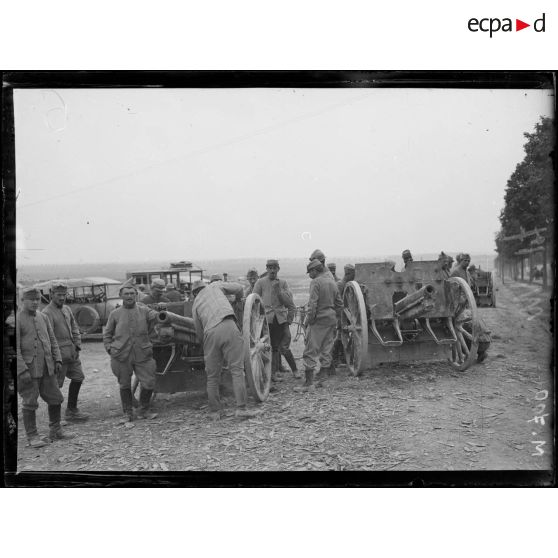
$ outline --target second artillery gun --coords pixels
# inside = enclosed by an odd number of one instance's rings
[[[172,393],[205,389],[204,357],[202,344],[197,340],[192,313],[192,301],[163,304],[166,309],[160,309],[152,339],[154,347],[153,355],[157,365],[155,393]],[[244,368],[249,390],[257,402],[264,401],[268,396],[271,384],[271,348],[269,334],[269,328],[261,298],[256,294],[251,294],[246,298],[245,302],[234,308],[236,316],[241,317],[240,324],[244,341]]]
[[[448,361],[452,367],[461,370],[467,369],[476,359],[480,329],[474,295],[466,281],[458,277],[446,278],[438,261],[411,262],[401,273],[394,271],[391,262],[379,263],[357,263],[355,267],[355,280],[347,283],[343,293],[343,309],[341,321],[341,337],[348,367],[352,374],[357,375],[367,368],[375,367],[381,363],[412,361]]]

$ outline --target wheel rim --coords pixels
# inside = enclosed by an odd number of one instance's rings
[[[247,380],[252,393],[258,401],[264,401],[269,394],[271,383],[271,350],[269,329],[262,300],[257,294],[253,293],[248,296],[245,303],[243,319],[243,327],[245,371]]]
[[[347,283],[343,292],[343,309],[341,317],[341,338],[345,354],[346,363],[351,374],[356,376],[364,370],[368,346],[368,327],[365,304],[361,289],[356,281],[351,281]]]
[[[466,281],[458,277],[448,278],[453,288],[454,300],[454,312],[451,318],[457,340],[451,347],[451,351],[450,362],[453,367],[459,370],[465,370],[471,366],[477,357],[478,341],[480,330],[477,307],[472,291]]]

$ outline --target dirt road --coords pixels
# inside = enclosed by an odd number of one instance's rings
[[[233,398],[225,398],[226,416],[221,422],[211,423],[207,420],[206,396],[203,391],[159,396],[155,402],[159,417],[153,421],[136,421],[134,429],[117,425],[121,413],[117,383],[110,371],[109,361],[101,343],[86,343],[82,355],[87,381],[82,390],[81,409],[91,415],[90,422],[70,428],[79,435],[71,441],[59,441],[39,450],[26,447],[23,432],[19,432],[18,471],[58,471],[317,470],[542,470],[551,468],[552,440],[551,334],[549,330],[549,296],[539,287],[516,283],[498,287],[497,308],[478,309],[494,335],[487,361],[459,374],[444,363],[403,365],[368,371],[358,378],[351,377],[341,366],[326,386],[312,394],[294,394],[295,380],[289,375],[262,406],[263,413],[255,419],[239,422],[234,417]],[[48,424],[44,402],[39,405],[38,425],[44,433]],[[302,347],[300,342],[294,346],[295,356],[301,357]]]

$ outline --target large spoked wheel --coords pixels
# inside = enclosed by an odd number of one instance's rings
[[[452,277],[448,279],[454,288],[453,293],[456,298],[455,303],[455,311],[452,319],[457,341],[452,345],[450,362],[453,367],[459,370],[463,371],[470,367],[475,361],[477,357],[478,341],[480,330],[480,325],[478,317],[477,306],[471,289],[464,279],[457,277]]]
[[[245,373],[251,392],[257,401],[262,402],[268,397],[271,384],[271,348],[268,324],[263,303],[259,295],[253,293],[246,298],[243,317],[243,328]]]
[[[343,309],[341,317],[341,339],[344,350],[347,365],[351,374],[357,376],[364,370],[365,366],[368,347],[368,327],[365,302],[360,286],[356,281],[351,281],[346,284],[343,294]]]

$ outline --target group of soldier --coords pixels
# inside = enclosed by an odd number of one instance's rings
[[[231,299],[241,303],[253,292],[261,297],[269,327],[272,387],[282,380],[281,357],[285,358],[295,379],[303,378],[291,350],[291,327],[297,310],[287,281],[278,277],[280,267],[278,259],[269,259],[261,276],[254,267],[247,272],[248,286],[223,280],[220,275],[211,275],[209,283],[197,281],[191,285],[192,314],[197,338],[203,349],[210,419],[221,419],[220,383],[223,366],[227,366],[231,374],[236,405],[235,416],[240,419],[255,416],[259,412],[248,408],[244,366],[243,339]],[[84,376],[80,359],[81,339],[79,328],[69,307],[64,304],[68,287],[61,281],[52,283],[50,303],[39,313],[40,291],[32,287],[22,290],[23,307],[18,313],[16,322],[18,391],[21,397],[24,427],[29,446],[40,447],[51,441],[75,437],[62,428],[61,413],[63,398],[61,390],[66,377],[70,380],[65,420],[74,423],[86,421],[89,417],[78,409],[78,397]],[[154,280],[149,294],[141,293],[130,278],[119,288],[123,304],[111,312],[103,332],[104,347],[110,358],[111,369],[118,382],[123,414],[122,423],[132,427],[135,419],[153,419],[158,416],[150,408],[155,382],[156,363],[153,357],[152,340],[160,304],[184,299],[184,295],[158,278]],[[294,389],[304,392],[323,386],[329,376],[335,374],[335,345],[343,306],[342,297],[346,283],[355,280],[355,265],[345,264],[343,278],[337,279],[335,263],[326,264],[324,252],[315,249],[310,256],[306,271],[310,278],[309,298],[305,315],[305,345],[302,357],[305,380]],[[450,271],[452,258],[442,252],[439,258],[443,275],[461,277],[471,284],[469,271],[470,258],[466,253],[457,256],[457,265]],[[48,404],[49,437],[39,437],[35,417],[39,396]],[[138,379],[140,387],[139,402],[135,398],[132,391],[132,375]],[[406,249],[402,254],[405,268],[413,261],[410,251]]]

